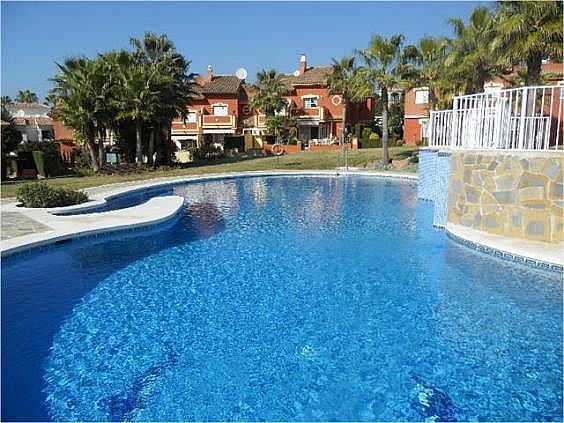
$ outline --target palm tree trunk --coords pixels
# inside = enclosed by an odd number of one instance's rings
[[[98,159],[100,169],[103,165],[104,165],[105,161],[104,142],[105,130],[104,128],[100,128],[99,132],[98,151]]]
[[[91,130],[87,129],[83,133],[86,146],[90,156],[90,164],[92,169],[96,172],[99,170],[99,162],[98,151],[95,140],[95,130]]]
[[[341,141],[341,145],[344,146],[345,144],[345,138],[347,110],[348,105],[348,101],[344,95],[343,97],[343,102],[342,100],[343,105],[342,118]]]
[[[389,163],[389,155],[388,146],[389,140],[388,117],[388,91],[386,86],[383,86],[382,89],[382,146],[383,149],[382,154],[382,160],[383,164],[387,166]]]
[[[148,158],[147,162],[149,165],[153,165],[154,161],[153,159],[154,153],[155,130],[156,129],[152,128],[150,133],[148,149]]]
[[[530,54],[527,59],[527,69],[526,86],[536,86],[540,84],[540,79],[542,63],[542,56],[535,54]]]
[[[138,166],[142,164],[143,160],[142,147],[142,125],[141,121],[138,117],[136,120],[136,163]]]

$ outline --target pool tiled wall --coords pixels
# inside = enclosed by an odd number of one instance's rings
[[[447,220],[448,181],[450,168],[450,154],[434,149],[422,149],[419,153],[419,171],[418,198],[423,200],[432,201],[434,204],[434,213],[433,226],[445,227]]]

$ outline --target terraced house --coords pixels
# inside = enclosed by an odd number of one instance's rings
[[[178,147],[203,142],[221,142],[226,135],[248,133],[256,136],[259,143],[262,144],[262,137],[266,132],[266,116],[260,112],[251,108],[252,87],[243,80],[234,75],[213,75],[212,68],[208,67],[207,78],[197,77],[197,96],[188,108],[189,112],[188,117],[183,121],[179,119],[173,122],[172,136]],[[290,113],[298,118],[298,138],[306,144],[329,144],[337,140],[343,127],[342,114],[342,95],[328,93],[328,77],[332,71],[332,66],[308,67],[305,55],[301,55],[299,69],[283,76],[283,81],[288,85],[289,91],[286,96],[287,106],[280,114]],[[362,102],[351,103],[347,112],[347,125],[353,126],[360,122],[366,123],[373,122],[374,97]]]

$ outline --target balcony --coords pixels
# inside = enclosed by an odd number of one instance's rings
[[[202,128],[236,128],[236,120],[235,115],[226,116],[208,115],[202,115]]]
[[[316,107],[312,108],[304,108],[297,110],[299,120],[309,120],[313,119],[322,121],[325,120],[326,115],[326,111],[324,107]]]

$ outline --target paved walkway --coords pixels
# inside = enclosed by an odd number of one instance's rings
[[[18,212],[1,212],[1,234],[0,239],[3,240],[17,237],[25,235],[44,232],[51,230],[53,229],[45,225]]]

